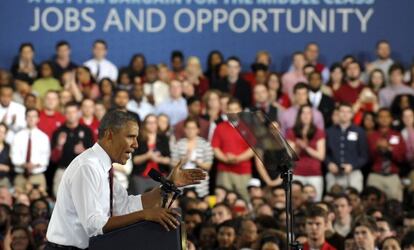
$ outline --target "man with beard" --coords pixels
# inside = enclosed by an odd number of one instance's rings
[[[341,86],[336,93],[334,97],[336,102],[342,102],[351,104],[355,104],[355,103],[359,98],[359,96],[364,87],[364,83],[360,80],[361,74],[361,67],[358,62],[354,61],[350,63],[349,63],[346,69],[347,84],[342,84]]]
[[[140,84],[135,84],[134,86],[131,100],[128,103],[126,107],[129,111],[136,113],[139,117],[145,118],[148,114],[150,114],[154,112],[154,107],[148,102],[144,99],[144,95],[143,86]]]

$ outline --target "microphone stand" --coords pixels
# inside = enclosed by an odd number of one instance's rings
[[[285,169],[283,173],[281,173],[281,176],[283,180],[283,184],[285,191],[285,202],[286,224],[286,244],[289,250],[302,250],[303,248],[301,244],[297,241],[294,240],[293,224],[294,220],[293,216],[292,197],[292,182],[293,174],[291,166],[293,164],[290,162],[288,167]]]

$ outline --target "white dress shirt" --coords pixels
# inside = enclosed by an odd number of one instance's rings
[[[154,103],[156,106],[164,102],[170,98],[169,88],[168,84],[159,80],[153,83],[145,83],[143,86],[144,93],[146,96],[151,95],[153,95],[154,99]]]
[[[170,99],[160,104],[156,109],[156,115],[165,114],[169,117],[171,126],[174,126],[179,122],[187,118],[188,114],[187,101],[182,97],[178,98],[180,99]]]
[[[155,112],[155,108],[149,103],[148,102],[143,100],[139,103],[138,102],[134,100],[130,100],[128,103],[126,108],[130,111],[135,113],[138,114],[142,122],[148,114],[152,114]]]
[[[90,59],[84,63],[85,66],[89,68],[92,74],[95,78],[98,83],[101,79],[108,77],[106,78],[109,78],[116,83],[118,75],[118,70],[116,66],[113,63],[106,59],[100,60],[99,61],[95,59]],[[98,64],[99,66],[99,76],[97,76],[98,70]]]
[[[311,91],[309,91],[309,99],[311,103],[314,108],[318,109],[320,102],[322,98],[322,92],[320,91],[315,92]]]
[[[23,105],[13,101],[11,101],[8,107],[3,107],[5,106],[0,105],[0,121],[5,121],[5,122],[9,129],[7,134],[6,137],[6,142],[10,144],[13,142],[13,138],[16,132],[20,131],[21,129],[26,128],[26,124],[25,113],[26,109]]]
[[[14,166],[15,172],[22,174],[24,173],[24,169],[22,165],[26,163],[26,159],[28,147],[28,140],[30,134],[31,141],[31,145],[30,162],[35,165],[40,165],[32,170],[32,174],[39,174],[45,172],[49,163],[50,155],[51,154],[49,137],[43,132],[39,128],[34,128],[30,130],[27,128],[18,132],[14,137],[13,142],[11,145],[11,160]]]
[[[109,156],[99,144],[95,143],[93,146],[82,153],[74,159],[65,171],[59,187],[55,207],[51,217],[47,233],[47,240],[56,244],[81,248],[87,248],[89,245],[89,238],[103,233],[102,229],[110,217],[110,202],[109,171],[111,167],[111,161]],[[141,210],[143,209],[140,195],[136,196],[128,196],[127,192],[114,177],[113,188],[113,216],[122,215]]]

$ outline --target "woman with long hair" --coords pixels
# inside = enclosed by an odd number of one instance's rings
[[[32,80],[36,79],[38,73],[37,70],[37,66],[34,61],[34,58],[35,52],[33,44],[29,43],[22,43],[19,48],[19,54],[15,59],[11,68],[11,71],[14,77],[15,77],[20,74],[24,75],[32,79]]]
[[[386,79],[384,74],[382,70],[378,69],[374,69],[369,75],[368,82],[367,86],[378,96],[379,91],[386,86]]]
[[[139,53],[133,55],[130,61],[128,68],[131,75],[131,76],[135,76],[144,77],[145,73],[146,65],[146,59],[144,54]]]
[[[206,62],[207,68],[207,69],[204,74],[210,81],[210,82],[214,80],[217,77],[215,69],[216,66],[224,61],[224,58],[221,52],[217,50],[214,50],[210,52],[207,58],[207,64]]]
[[[310,184],[317,190],[317,194],[316,201],[320,201],[322,197],[323,187],[322,162],[325,158],[325,146],[326,142],[325,137],[325,133],[314,125],[313,120],[312,105],[307,104],[300,107],[297,115],[295,124],[293,128],[287,131],[287,140],[291,147],[295,150],[299,157],[299,159],[296,163],[294,169],[294,179],[300,181],[303,185]]]
[[[223,121],[222,117],[221,116],[221,107],[220,100],[221,92],[217,90],[211,89],[213,90],[208,90],[203,97],[202,101],[204,106],[205,110],[203,113],[202,117],[210,122],[208,137],[210,141],[211,139],[215,129],[219,123]]]
[[[276,106],[278,109],[283,110],[290,107],[291,103],[288,95],[282,92],[282,87],[281,82],[279,76],[275,73],[271,73],[268,77],[267,84],[268,90],[269,88],[270,97],[272,105]]]
[[[345,75],[344,68],[338,63],[334,63],[330,68],[330,78],[328,82],[327,81],[327,86],[330,87],[331,91],[330,96],[333,97],[334,97],[341,86],[341,85],[345,83]]]
[[[81,66],[77,68],[76,73],[76,81],[80,90],[81,91],[84,98],[89,98],[95,100],[99,97],[99,88],[95,81],[89,68],[85,66]]]
[[[209,171],[212,165],[213,159],[213,151],[209,142],[199,136],[200,126],[197,120],[189,117],[185,120],[184,125],[184,129],[185,137],[177,141],[176,145],[172,147],[171,158],[171,164],[176,165],[180,160],[183,164],[182,169],[190,169],[199,168],[207,172]],[[209,179],[207,174],[207,178],[199,184],[192,186],[187,187],[195,190],[199,198],[203,198],[209,194]]]
[[[134,165],[131,176],[131,183],[130,187],[133,194],[140,194],[151,188],[155,187],[158,184],[147,175],[152,168],[167,175],[169,169],[168,165],[170,164],[170,150],[168,138],[164,135],[158,133],[158,123],[156,115],[151,114],[146,116],[141,126],[138,141],[139,145],[133,154],[132,159]]]
[[[41,63],[40,68],[40,78],[36,80],[33,84],[32,89],[39,97],[43,98],[47,91],[52,90],[61,91],[62,87],[60,83],[57,79],[54,78],[54,71],[52,63],[48,61],[46,61]]]

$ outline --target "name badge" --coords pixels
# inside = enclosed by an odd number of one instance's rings
[[[349,133],[348,131],[347,140],[350,141],[357,141],[358,139],[358,134],[356,132],[350,131]]]
[[[398,136],[393,135],[393,137],[392,135],[389,141],[389,142],[391,145],[395,145],[399,144],[400,141]]]

